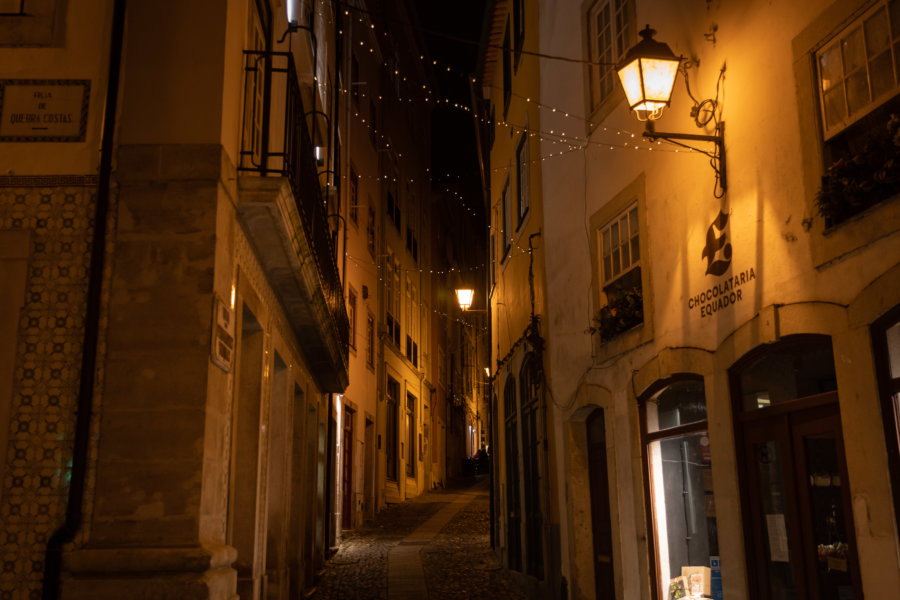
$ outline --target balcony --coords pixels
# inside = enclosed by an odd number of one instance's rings
[[[245,102],[239,170],[238,217],[260,261],[267,278],[285,312],[313,375],[324,392],[342,392],[348,384],[349,323],[330,230],[326,217],[324,198],[293,58],[290,53],[244,51]]]

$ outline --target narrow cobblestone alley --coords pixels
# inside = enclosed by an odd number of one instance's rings
[[[313,598],[317,600],[360,599],[418,600],[469,599],[517,599],[525,597],[507,572],[502,570],[489,544],[489,503],[488,478],[463,480],[445,489],[426,493],[410,501],[390,506],[357,531],[345,531],[338,552],[328,561]]]

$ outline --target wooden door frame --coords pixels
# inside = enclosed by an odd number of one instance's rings
[[[808,413],[795,415],[803,420],[798,423],[791,423],[792,442],[795,449],[800,445],[805,434],[830,431],[821,425],[830,424],[834,431],[839,472],[841,479],[841,499],[844,510],[844,534],[848,542],[849,550],[848,559],[855,598],[862,598],[862,592],[858,556],[856,551],[855,526],[852,510],[852,499],[849,493],[849,483],[844,448],[842,428],[836,392],[832,413],[827,415],[817,414],[813,416]],[[805,452],[801,452],[798,460],[795,453],[796,484],[800,490],[807,485],[806,474],[806,459]],[[814,588],[818,588],[815,559],[808,555],[806,559],[807,581],[816,583]],[[806,542],[813,533],[812,515],[810,510],[805,510],[802,522],[805,531]]]
[[[646,414],[646,403],[662,390],[676,382],[690,380],[702,382],[704,389],[704,403],[706,390],[704,377],[696,373],[679,372],[657,380],[647,387],[637,400],[638,404],[640,441],[643,466],[644,506],[646,522],[648,526],[648,554],[650,578],[650,598],[660,599],[659,580],[660,576],[658,550],[659,542],[657,535],[658,527],[653,506],[653,497],[650,474],[652,470],[651,458],[647,449],[650,443],[654,441],[696,433],[705,432],[709,435],[709,425],[707,419],[651,433],[647,431]]]
[[[873,347],[873,355],[875,364],[885,441],[887,449],[889,474],[892,491],[894,514],[897,528],[900,529],[900,450],[892,450],[891,445],[896,443],[900,437],[900,433],[892,397],[893,394],[900,394],[900,378],[891,378],[889,359],[889,350],[886,337],[887,329],[896,323],[900,322],[900,305],[897,305],[879,318],[870,327],[870,335]]]
[[[747,366],[774,349],[796,344],[815,342],[826,342],[832,347],[831,337],[823,334],[802,334],[789,336],[776,343],[756,347],[738,360],[728,370],[730,391],[732,402],[733,426],[739,485],[746,557],[758,559],[759,554],[754,547],[753,534],[757,529],[746,501],[751,494],[750,485],[757,485],[749,472],[745,430],[754,427],[756,423],[764,424],[775,420],[783,422],[787,428],[790,457],[790,464],[783,465],[791,470],[793,477],[783,476],[794,489],[789,494],[794,497],[794,506],[798,507],[796,496],[798,489],[804,489],[794,460],[794,444],[792,414],[795,418],[806,411],[827,408],[832,409],[837,420],[839,460],[842,466],[842,487],[849,491],[849,478],[846,472],[846,460],[840,416],[840,406],[837,390],[812,395],[749,411],[745,410],[743,404],[740,376]],[[855,572],[852,579],[855,600],[863,599],[861,586],[855,529],[851,499],[842,491],[846,523],[849,528],[848,541],[851,565]],[[750,597],[764,598],[768,592],[764,585],[767,580],[766,570],[757,567],[758,578],[748,576]],[[815,573],[810,573],[805,560],[801,560],[803,572],[797,579],[799,585],[808,586],[810,576],[815,578]],[[799,536],[794,532],[795,539],[803,539],[802,531]],[[753,569],[748,563],[748,571]],[[802,595],[805,590],[798,590]]]
[[[595,503],[595,491],[606,492],[604,500],[606,511],[605,516],[610,536],[610,553],[609,558],[612,589],[615,598],[615,574],[614,549],[615,541],[612,532],[612,504],[609,499],[610,494],[609,475],[606,427],[606,409],[598,406],[594,408],[585,420],[585,424],[587,443],[587,456],[589,483],[591,516],[592,542],[594,573],[594,587],[597,598],[606,597],[602,594],[608,590],[600,588],[600,582],[597,576],[598,549],[597,538],[597,507]],[[603,477],[596,477],[592,467],[595,463],[593,451],[598,444],[591,437],[591,424],[598,418],[602,421],[603,436],[602,443]],[[594,480],[602,481],[602,490],[594,490]]]
[[[751,583],[751,591],[756,585],[756,597],[765,598],[769,593],[767,570],[762,568],[767,564],[765,538],[758,539],[761,531],[765,531],[765,523],[761,514],[757,515],[761,503],[762,491],[757,479],[751,476],[749,465],[755,461],[754,443],[770,438],[781,445],[782,477],[785,487],[785,510],[788,517],[789,553],[789,564],[793,572],[798,598],[807,598],[808,588],[804,569],[799,572],[797,566],[803,562],[802,548],[791,540],[802,539],[801,519],[797,494],[797,477],[793,457],[793,443],[788,414],[776,414],[767,419],[756,419],[740,423],[741,431],[741,451],[739,455],[738,470],[743,472],[741,497],[753,503],[748,506],[746,501],[742,502],[744,522],[746,556],[754,561],[755,570],[748,563],[748,571],[756,573],[756,581]],[[766,430],[770,431],[774,423],[778,433],[766,435]]]
[[[341,434],[342,452],[342,461],[341,470],[343,491],[341,500],[342,518],[341,528],[346,529],[352,529],[353,493],[353,464],[354,424],[353,420],[355,411],[344,405],[343,423]]]

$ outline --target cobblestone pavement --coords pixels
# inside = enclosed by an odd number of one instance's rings
[[[489,498],[486,478],[473,484],[468,480],[444,490],[429,492],[405,503],[392,505],[378,514],[375,519],[354,531],[345,531],[339,550],[327,563],[314,596],[314,600],[377,599],[388,600],[407,596],[398,590],[388,590],[388,555],[392,549],[400,548],[405,538],[424,525],[442,509],[455,502],[460,509],[437,534],[421,546],[419,557],[429,600],[484,599],[524,599],[525,595],[520,591],[507,572],[503,570],[489,545]],[[419,600],[427,600],[422,593]]]

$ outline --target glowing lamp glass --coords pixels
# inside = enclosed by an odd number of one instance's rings
[[[459,305],[462,310],[467,310],[471,307],[474,294],[474,289],[457,289],[456,293]]]
[[[643,40],[628,51],[617,72],[630,108],[634,110],[639,120],[654,120],[660,117],[664,108],[669,104],[680,61],[668,46],[652,39],[654,32],[648,27],[640,32]]]

